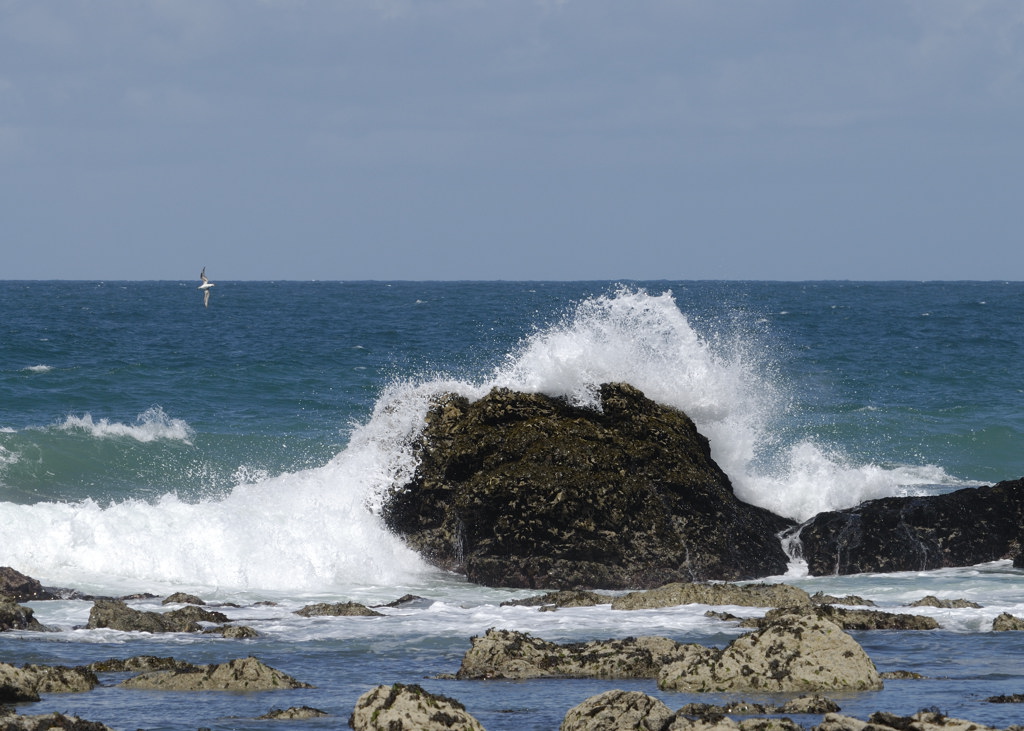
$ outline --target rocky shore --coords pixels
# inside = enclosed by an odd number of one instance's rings
[[[560,728],[564,731],[643,729],[649,731],[783,731],[801,729],[825,731],[996,731],[989,727],[926,710],[907,717],[880,711],[863,720],[841,715],[840,705],[827,696],[880,689],[888,677],[914,677],[914,673],[879,673],[870,657],[846,629],[931,629],[891,620],[915,615],[849,608],[840,604],[863,603],[858,597],[812,596],[790,585],[678,583],[614,596],[582,591],[557,591],[517,603],[548,612],[574,606],[609,604],[610,612],[691,604],[763,608],[763,616],[753,619],[721,618],[752,629],[721,648],[676,642],[668,637],[650,636],[558,644],[521,632],[495,628],[471,639],[457,672],[447,676],[456,695],[458,682],[544,678],[650,679],[662,690],[734,697],[730,704],[690,703],[672,711],[663,701],[638,691],[610,690],[567,709]],[[85,693],[107,685],[130,691],[226,692],[279,691],[315,688],[248,655],[211,665],[196,665],[169,657],[131,656],[71,667],[30,664],[18,667],[0,661],[0,731],[56,728],[101,731],[108,726],[69,715],[17,713],[8,704],[19,704],[19,710],[47,695]],[[484,728],[458,700],[411,685],[377,686],[360,697],[347,721],[351,728],[419,731]],[[88,627],[150,633],[207,633],[231,627],[225,614],[203,606],[199,598],[175,593],[162,601],[167,611],[144,612],[131,608],[125,599],[92,598]],[[294,613],[310,617],[355,616],[387,622],[386,614],[353,602],[311,604]],[[0,626],[23,632],[47,632],[12,595],[1,600]],[[309,705],[270,709],[258,719],[280,721],[319,718],[327,714]],[[979,608],[975,602],[924,597],[915,606]],[[745,693],[790,695],[789,699],[772,706],[743,699]],[[0,591],[21,583],[27,578],[8,568],[0,569]],[[1023,621],[1008,615],[997,619],[1007,631],[1024,629]],[[409,606],[423,599],[406,595],[389,606]],[[1019,702],[1020,696],[991,697],[991,703]],[[1024,731],[1024,726],[1009,726],[1006,731]]]

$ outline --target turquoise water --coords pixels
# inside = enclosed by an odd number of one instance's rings
[[[546,614],[496,606],[517,593],[476,587],[431,569],[382,528],[375,514],[381,493],[414,468],[408,448],[431,397],[451,389],[475,398],[497,384],[592,402],[597,382],[628,380],[654,399],[684,409],[711,440],[713,453],[743,498],[797,519],[883,495],[937,492],[1024,475],[1024,383],[1015,368],[1024,353],[1024,283],[530,282],[217,282],[206,309],[194,282],[0,282],[0,561],[51,584],[107,594],[184,591],[244,606],[228,614],[262,631],[261,639],[243,643],[192,637],[157,638],[72,629],[87,621],[89,602],[34,603],[38,617],[62,633],[0,635],[0,658],[9,662],[77,662],[133,654],[172,654],[199,663],[252,654],[321,688],[281,697],[218,696],[183,712],[179,699],[107,689],[79,696],[46,698],[31,711],[70,710],[121,728],[261,728],[228,716],[255,716],[275,707],[308,703],[346,718],[357,695],[376,682],[425,682],[423,675],[454,671],[470,637],[493,625],[522,629],[556,640],[662,633],[692,642],[723,643],[737,632],[703,617],[704,607],[625,614],[599,607]],[[857,593],[892,609],[927,593],[975,599],[985,610],[934,610],[944,628],[939,633],[859,635],[881,669],[912,668],[943,679],[889,682],[885,691],[842,700],[845,712],[912,712],[925,705],[1002,727],[1021,721],[1012,707],[980,703],[980,694],[1024,692],[1019,638],[986,631],[1000,610],[1024,614],[1024,573],[1003,564],[909,575],[785,579],[833,593]],[[555,728],[569,706],[616,683],[553,681],[491,684],[432,681],[432,689],[460,699],[491,729]],[[390,611],[386,623],[344,618],[307,620],[290,613],[311,600],[385,602],[410,592],[427,598],[429,606]],[[693,698],[661,693],[672,708]],[[278,601],[278,608],[252,608],[263,598]],[[630,685],[654,693],[653,682]]]

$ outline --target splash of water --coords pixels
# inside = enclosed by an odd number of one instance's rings
[[[269,477],[239,470],[239,482],[228,495],[190,504],[168,495],[153,504],[130,500],[103,508],[92,502],[22,506],[0,504],[0,562],[57,582],[87,575],[130,577],[143,581],[251,589],[303,589],[405,582],[433,571],[381,524],[376,512],[388,488],[406,482],[416,468],[411,445],[433,400],[443,392],[455,392],[475,400],[497,386],[567,398],[578,405],[598,407],[597,386],[610,381],[629,382],[655,401],[684,410],[710,440],[713,456],[731,478],[739,498],[800,520],[822,510],[846,507],[865,499],[909,490],[908,486],[949,480],[940,468],[862,465],[817,444],[811,434],[795,444],[779,445],[773,439],[773,423],[787,413],[788,395],[755,332],[728,326],[701,335],[667,292],[654,297],[641,290],[623,289],[578,303],[559,323],[534,333],[478,382],[457,381],[440,374],[391,383],[382,392],[368,421],[354,426],[347,446],[323,467]],[[141,415],[134,426],[71,416],[62,428],[84,430],[98,438],[190,439],[190,427],[154,408]]]

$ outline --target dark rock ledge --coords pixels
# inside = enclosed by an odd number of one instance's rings
[[[616,383],[599,386],[601,410],[576,407],[559,398],[495,389],[475,403],[456,395],[441,396],[428,414],[426,426],[415,447],[419,464],[411,481],[388,495],[383,512],[386,523],[438,567],[465,573],[471,581],[492,586],[562,589],[591,588],[648,588],[674,581],[741,580],[785,573],[787,560],[776,534],[794,523],[736,498],[729,479],[710,456],[710,444],[683,412],[656,404],[631,385]]]

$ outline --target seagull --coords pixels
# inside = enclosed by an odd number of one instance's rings
[[[205,274],[205,268],[204,266],[200,276],[202,284],[197,287],[197,289],[203,290],[203,299],[204,307],[208,307],[210,292],[210,288],[216,285],[213,283],[209,282]]]

